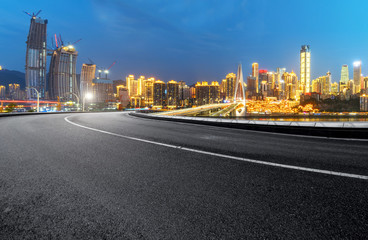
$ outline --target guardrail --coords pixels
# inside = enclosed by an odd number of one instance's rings
[[[248,120],[225,119],[221,118],[190,117],[178,116],[168,116],[147,114],[136,112],[128,113],[133,116],[159,120],[174,121],[198,124],[214,126],[218,126],[232,128],[252,130],[283,133],[302,135],[318,136],[340,138],[353,138],[368,139],[368,122],[305,122],[283,121],[270,121]]]

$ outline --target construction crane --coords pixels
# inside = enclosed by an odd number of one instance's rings
[[[24,13],[28,15],[34,19],[36,19],[36,18],[42,10],[39,10],[36,14],[34,13],[31,14],[25,11],[23,11]]]

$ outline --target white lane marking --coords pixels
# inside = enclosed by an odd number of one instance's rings
[[[70,117],[65,117],[64,120],[69,123],[78,127],[83,128],[94,131],[107,134],[118,137],[151,144],[182,150],[192,152],[213,156],[241,161],[246,162],[264,165],[277,167],[302,171],[332,175],[336,176],[353,178],[358,179],[368,180],[368,176],[355,174],[346,173],[326,170],[317,169],[304,167],[300,167],[291,165],[262,161],[228,155],[216,153],[200,150],[184,147],[176,145],[162,143],[144,139],[133,137],[123,135],[106,131],[85,126],[78,124],[73,122],[68,119]]]
[[[255,130],[243,129],[237,129],[226,127],[218,126],[214,126],[197,123],[188,123],[184,122],[174,121],[167,120],[163,118],[159,118],[149,119],[151,118],[138,117],[131,115],[128,112],[128,116],[132,118],[140,119],[145,120],[155,120],[169,122],[177,124],[185,125],[189,125],[193,126],[193,125],[202,127],[203,126],[208,127],[206,128],[213,129],[220,128],[230,130],[243,131],[256,133],[263,134],[280,135],[285,136],[289,136],[303,138],[322,139],[326,140],[327,139],[331,140],[350,141],[368,142],[368,139],[364,139],[344,138],[327,137],[319,136],[302,135],[283,133],[271,132],[263,131],[259,130],[259,131]]]

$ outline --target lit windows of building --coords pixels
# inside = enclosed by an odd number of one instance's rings
[[[173,80],[172,80],[167,83],[167,106],[170,108],[176,108],[179,104],[179,83]]]
[[[196,91],[196,97],[197,105],[201,105],[217,103],[220,101],[220,86],[218,82],[212,82],[209,86],[208,82],[203,81],[205,82],[199,82],[195,85]],[[233,99],[234,95],[232,98]]]
[[[255,79],[255,84],[256,88],[255,89],[255,93],[258,93],[259,91],[259,64],[255,62],[255,63],[252,64],[252,77],[256,78]]]
[[[166,89],[166,83],[160,80],[156,80],[153,84],[153,108],[161,108],[165,105],[166,95],[165,93]]]
[[[231,101],[233,101],[235,90],[236,74],[234,73],[228,73],[226,77],[226,97],[225,95],[226,100]]]
[[[310,86],[311,66],[311,55],[310,46],[308,45],[304,45],[301,47],[300,54],[300,82],[299,89],[303,94],[306,93],[310,92]]]

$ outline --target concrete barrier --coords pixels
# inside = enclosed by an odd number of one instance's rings
[[[368,139],[368,122],[304,122],[282,121],[271,121],[249,120],[242,120],[215,118],[192,117],[176,116],[175,117],[171,116],[155,115],[137,112],[133,112],[128,115],[145,118],[152,119],[171,121],[184,122],[189,123],[224,127],[242,129],[261,131],[282,133],[291,134],[328,137],[335,138],[367,139]]]

